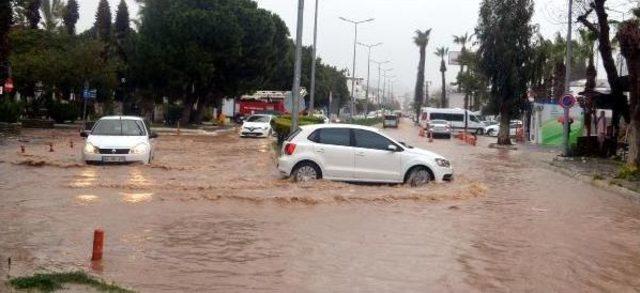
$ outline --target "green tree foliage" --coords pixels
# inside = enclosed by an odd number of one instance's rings
[[[63,20],[64,25],[67,33],[71,35],[75,35],[76,31],[76,25],[78,21],[79,17],[79,5],[77,0],[68,0],[66,8],[64,11]]]
[[[480,63],[479,67],[491,84],[491,100],[499,106],[501,117],[501,125],[498,140],[498,144],[506,145],[511,144],[509,133],[510,120],[519,108],[519,99],[527,92],[527,67],[532,55],[531,39],[535,28],[530,24],[534,9],[532,0],[507,0],[501,1],[483,0],[480,9],[479,22],[476,29],[476,33],[479,44]]]
[[[119,3],[116,14],[115,27],[115,34],[117,39],[120,40],[125,39],[128,35],[131,29],[130,26],[130,18],[127,3],[123,0]]]
[[[107,0],[100,0],[96,14],[94,26],[95,31],[97,39],[98,39],[106,43],[110,41],[112,30],[112,16],[109,3]]]
[[[11,27],[13,23],[12,4],[10,0],[0,0],[0,82],[5,79],[7,72],[7,61],[10,51],[10,44],[8,36]]]
[[[417,30],[414,38],[414,42],[419,48],[419,56],[420,54],[418,69],[416,85],[415,90],[414,101],[414,105],[416,113],[416,117],[419,117],[422,106],[425,99],[425,77],[426,55],[426,48],[429,42],[430,37],[431,29],[424,30],[426,31]]]
[[[449,48],[445,47],[441,47],[436,49],[435,55],[441,58],[441,64],[440,69],[442,80],[442,86],[441,107],[443,108],[447,108],[448,106],[447,98],[446,93],[446,73],[447,69],[445,59],[449,52]]]

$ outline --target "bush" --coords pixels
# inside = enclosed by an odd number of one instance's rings
[[[183,110],[183,106],[173,104],[169,104],[166,108],[165,119],[165,123],[168,125],[175,125],[181,118]]]
[[[73,123],[78,118],[80,114],[78,108],[75,104],[56,102],[58,101],[52,101],[47,105],[49,117],[55,121],[55,122],[60,124],[69,121]]]
[[[618,175],[615,177],[618,179],[622,179],[630,181],[640,181],[640,170],[636,167],[631,166],[627,165],[623,165],[620,169]]]
[[[278,142],[282,143],[287,136],[288,136],[291,131],[291,117],[287,115],[288,116],[281,116],[277,118],[272,120],[271,125],[273,130],[277,133],[278,137]],[[307,116],[300,116],[299,119],[299,126],[317,124],[322,124],[325,122],[322,118]]]
[[[5,99],[1,99],[0,102],[0,122],[13,123],[17,123],[21,116],[23,107],[21,103]]]

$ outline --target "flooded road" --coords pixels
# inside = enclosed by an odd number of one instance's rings
[[[31,131],[0,141],[0,281],[8,274],[5,259],[12,257],[11,276],[30,274],[39,268],[65,270],[85,269],[141,292],[237,292],[256,291],[299,292],[500,292],[513,291],[556,292],[638,292],[640,284],[640,204],[622,196],[589,186],[545,169],[540,161],[552,154],[487,149],[488,139],[473,147],[454,140],[437,140],[432,144],[417,136],[417,130],[405,122],[400,129],[385,130],[391,135],[410,144],[437,152],[453,160],[456,182],[413,189],[402,186],[373,186],[326,182],[297,185],[278,177],[271,140],[240,139],[233,133],[205,136],[160,136],[154,165],[86,166],[79,161],[81,139],[72,131]],[[100,226],[106,231],[105,258],[102,264],[90,266],[92,231]],[[48,152],[48,142],[54,142],[55,153]],[[26,154],[20,154],[20,145],[26,145]]]

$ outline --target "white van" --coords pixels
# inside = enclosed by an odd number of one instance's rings
[[[465,128],[465,121],[467,121],[467,128],[470,132],[474,132],[478,134],[483,134],[485,125],[477,115],[470,111],[458,108],[449,109],[441,108],[422,108],[419,122],[422,127],[426,129],[428,122],[432,120],[443,120],[448,121],[453,129],[461,130]]]

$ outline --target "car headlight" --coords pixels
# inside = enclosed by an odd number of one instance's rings
[[[143,143],[141,143],[137,145],[130,150],[130,154],[142,154],[146,152],[147,152],[148,148],[147,144]]]
[[[84,152],[86,153],[95,154],[99,153],[99,149],[90,143],[86,143],[84,148]]]
[[[439,159],[435,159],[436,162],[438,166],[447,168],[450,167],[450,162],[448,160],[444,159],[443,159],[437,158]]]

